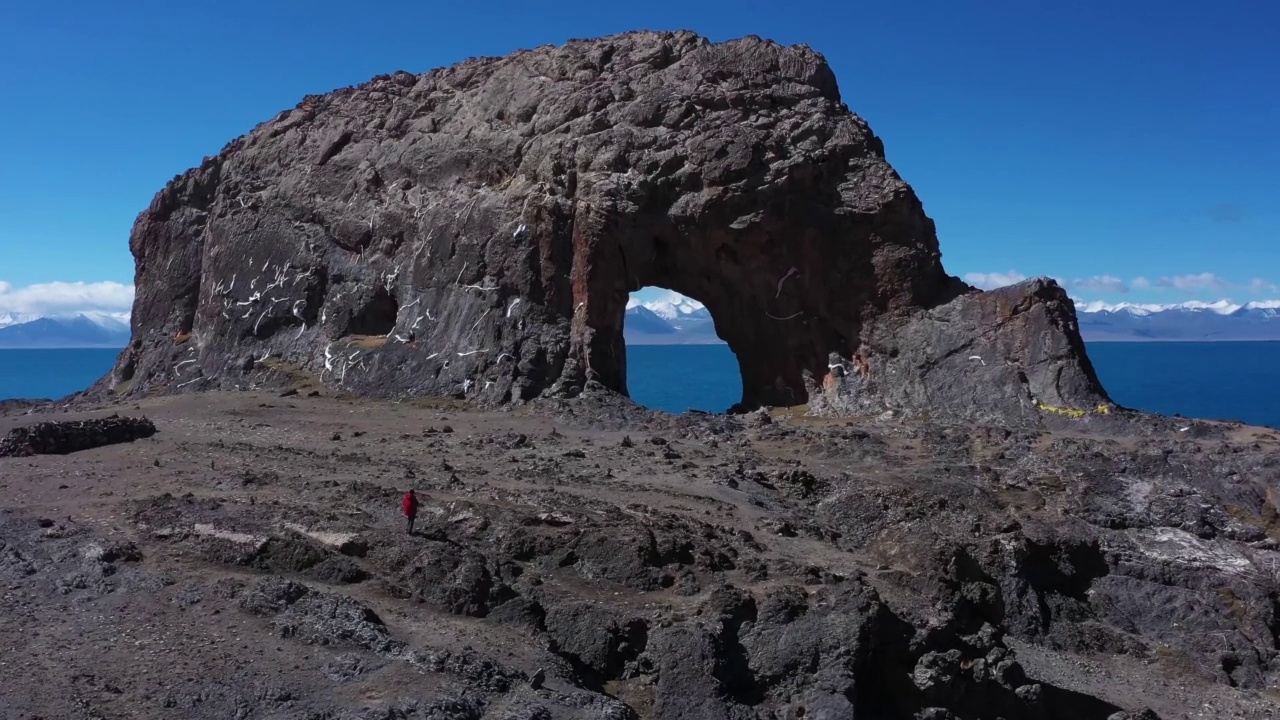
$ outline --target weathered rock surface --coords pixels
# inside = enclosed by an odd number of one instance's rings
[[[18,414],[31,411],[37,408],[50,405],[53,401],[46,399],[8,399],[4,400],[0,400],[0,416],[7,415]]]
[[[1113,410],[1086,354],[1070,299],[1053,281],[1036,279],[985,293],[969,293],[919,314],[903,325],[880,324],[868,335],[866,348],[850,361],[833,353],[830,364],[834,371],[820,381],[809,379],[809,406],[818,413],[832,415],[866,414],[890,406],[941,419],[963,415],[970,420],[1005,423],[1052,414],[1109,413]]]
[[[553,718],[825,718],[1073,720],[1277,717],[1280,621],[1280,433],[1222,423],[1183,424],[1120,414],[1071,418],[1072,430],[775,416],[662,415],[602,394],[484,414],[454,401],[387,402],[236,392],[145,399],[137,404],[165,430],[150,442],[0,463],[0,717]],[[397,501],[411,485],[424,503],[415,535],[406,534]],[[0,432],[25,418],[0,418]]]
[[[107,418],[65,422],[48,421],[13,429],[0,439],[0,457],[11,457],[41,454],[66,454],[111,444],[132,442],[139,439],[150,437],[157,432],[153,422],[146,418],[136,418],[113,415]]]
[[[1038,405],[1090,411],[1106,401],[1079,340],[1071,302],[1060,288],[1042,280],[996,293],[980,294],[943,270],[934,224],[911,189],[886,161],[880,139],[842,103],[835,77],[822,56],[806,47],[785,47],[753,37],[715,45],[691,33],[634,33],[466,62],[418,76],[400,72],[299,103],[173,180],[137,220],[130,242],[137,269],[132,343],[99,388],[127,396],[271,384],[306,376],[364,396],[461,396],[487,403],[517,403],[542,395],[570,396],[590,387],[627,391],[623,319],[628,292],[656,284],[704,301],[740,363],[744,406],[813,404],[817,412],[839,413],[896,408],[938,416],[1034,418]]]

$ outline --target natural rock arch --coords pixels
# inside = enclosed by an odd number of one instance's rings
[[[798,405],[807,401],[806,377],[822,378],[831,372],[829,356],[833,351],[849,356],[857,349],[863,309],[877,284],[871,253],[858,251],[869,246],[870,231],[833,215],[829,198],[812,197],[806,184],[783,181],[773,190],[783,208],[771,218],[733,202],[707,202],[689,223],[677,227],[662,205],[646,211],[643,197],[608,204],[606,212],[620,219],[602,226],[598,233],[574,237],[589,248],[574,295],[586,301],[580,326],[587,376],[608,388],[625,392],[623,317],[629,294],[646,286],[664,287],[703,303],[711,313],[719,335],[736,355],[743,386],[742,407]],[[931,302],[958,289],[943,274],[935,257],[936,286],[926,296]],[[932,238],[932,227],[914,227]],[[619,203],[631,209],[630,213],[617,211]]]
[[[628,292],[653,283],[699,298],[711,309],[720,332],[740,359],[746,406],[808,403],[817,412],[849,413],[896,408],[946,415],[1035,416],[1040,405],[1090,409],[1105,400],[1075,329],[1074,310],[1060,287],[1041,281],[997,293],[977,293],[942,269],[935,229],[912,190],[886,162],[880,139],[842,103],[834,75],[821,56],[806,47],[785,47],[753,37],[716,45],[691,33],[634,33],[466,62],[419,76],[401,72],[303,101],[168,184],[136,222],[130,243],[137,263],[133,341],[99,389],[130,395],[252,385],[301,372],[364,395],[460,395],[483,402],[519,402],[544,394],[570,395],[590,387],[625,389],[622,319]]]

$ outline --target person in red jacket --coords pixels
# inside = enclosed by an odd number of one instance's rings
[[[403,497],[402,502],[402,506],[403,512],[407,519],[408,534],[413,534],[414,524],[418,510],[419,502],[414,490],[410,489]]]

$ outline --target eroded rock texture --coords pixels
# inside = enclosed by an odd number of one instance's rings
[[[637,33],[469,61],[419,76],[401,72],[301,102],[170,183],[138,219],[130,241],[138,268],[132,344],[102,386],[129,395],[261,384],[274,374],[306,373],[361,395],[461,395],[489,403],[518,402],[546,393],[572,395],[592,385],[626,392],[623,315],[628,292],[653,284],[704,301],[740,362],[744,406],[800,404],[820,388],[816,409],[834,413],[891,407],[948,415],[1032,416],[1038,404],[1085,409],[1106,401],[1077,336],[1072,305],[1060,287],[1039,281],[995,294],[978,293],[944,271],[934,227],[912,190],[887,163],[880,139],[842,103],[834,74],[818,52],[749,38],[716,45],[691,33]]]
[[[156,432],[155,424],[147,418],[122,417],[113,413],[112,417],[66,422],[43,422],[28,426],[16,428],[0,438],[0,457],[17,457],[41,454],[65,454],[120,443],[126,443],[153,436]]]
[[[148,399],[135,403],[165,431],[144,443],[0,465],[0,718],[277,718],[281,720],[483,719],[762,720],[1132,720],[1214,718],[1273,720],[1280,715],[1280,432],[1231,424],[1117,414],[1076,420],[1071,430],[858,419],[650,413],[604,393],[502,413],[476,411],[447,400],[395,403],[246,392]],[[398,500],[412,486],[423,502],[414,535],[407,533]],[[20,420],[0,417],[0,434]]]

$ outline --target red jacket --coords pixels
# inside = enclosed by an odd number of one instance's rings
[[[403,513],[409,517],[413,517],[417,514],[419,502],[414,494],[406,493],[402,499]]]

